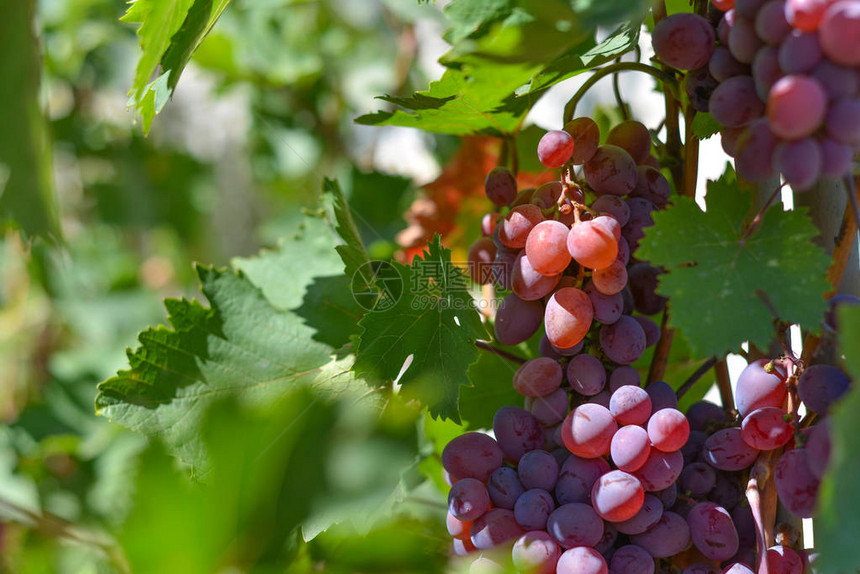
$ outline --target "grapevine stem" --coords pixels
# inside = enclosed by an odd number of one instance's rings
[[[669,310],[667,305],[664,311],[661,323],[661,335],[656,347],[649,370],[647,385],[662,379],[664,374],[671,348],[674,332],[672,328],[668,327],[668,322]]]
[[[714,366],[717,361],[716,356],[712,356],[701,365],[678,389],[676,392],[677,399],[680,400],[694,385],[704,374]]]
[[[613,90],[615,98],[623,119],[625,121],[629,120],[629,115],[628,108],[622,97],[620,89],[620,74],[616,71],[613,75]],[[621,61],[619,57],[615,63],[620,63]]]
[[[524,364],[526,360],[518,356],[493,346],[489,341],[481,340],[480,339],[475,341],[475,346],[482,350],[490,352],[513,362],[520,364]]]
[[[725,359],[721,359],[716,362],[714,366],[717,384],[720,394],[722,404],[725,412],[729,413],[733,412],[735,408],[728,369]]]
[[[846,174],[844,181],[854,219],[855,225],[856,228],[860,228],[860,207],[858,207],[858,203],[856,191],[853,178],[850,174]]]
[[[519,162],[518,151],[515,138],[511,136],[509,138],[510,146],[509,144],[511,159],[511,170],[514,176],[518,175],[519,166]]]
[[[763,214],[769,209],[778,194],[786,184],[786,182],[782,182],[771,194],[768,199],[755,216],[749,227],[740,241],[744,241],[748,239],[752,236],[759,226],[763,218]]]
[[[652,66],[636,62],[618,62],[613,64],[597,69],[588,80],[584,83],[567,104],[564,111],[564,123],[571,121],[574,117],[577,104],[587,91],[602,78],[610,74],[626,70],[631,70],[643,72],[663,81],[665,89],[669,90],[675,97],[678,92],[678,82],[673,75]]]

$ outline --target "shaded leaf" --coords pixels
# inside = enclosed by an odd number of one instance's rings
[[[481,351],[477,361],[468,368],[468,377],[471,385],[461,387],[459,400],[460,414],[465,424],[471,429],[491,429],[494,415],[502,407],[512,405],[518,405],[522,403],[523,397],[514,390],[512,383],[513,376],[518,368],[517,364],[492,353]]]
[[[830,263],[826,253],[810,241],[819,233],[803,210],[783,211],[780,204],[766,211],[757,230],[748,238],[744,222],[751,205],[750,195],[739,188],[733,173],[730,169],[719,180],[708,183],[707,212],[703,212],[692,199],[677,197],[673,207],[654,214],[655,225],[648,228],[637,256],[667,269],[660,277],[658,292],[672,300],[671,324],[683,330],[694,355],[704,357],[736,349],[746,340],[765,349],[773,333],[773,309],[784,322],[800,324],[802,328],[817,332],[826,305],[822,294],[830,288],[824,276]]]
[[[700,112],[695,115],[692,125],[692,130],[697,139],[702,140],[707,139],[720,132],[723,128],[713,117],[710,113],[704,112]]]

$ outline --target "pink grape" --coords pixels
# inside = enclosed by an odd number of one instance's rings
[[[767,549],[766,556],[766,561],[770,574],[803,574],[804,570],[804,565],[799,555],[794,550],[789,547],[781,545],[776,545]]]
[[[515,373],[513,379],[513,387],[519,394],[530,397],[539,397],[547,395],[557,390],[561,384],[563,376],[562,369],[557,361],[549,358],[540,357],[524,362]]]
[[[530,260],[525,252],[521,252],[517,257],[514,262],[511,279],[511,284],[513,292],[519,297],[524,300],[531,301],[541,299],[552,292],[561,278],[560,274],[550,276],[544,275],[535,270]]]
[[[452,543],[454,554],[458,556],[466,556],[471,553],[477,551],[475,547],[472,543],[470,538],[461,539],[455,538]]]
[[[658,411],[652,415],[648,422],[647,430],[649,438],[656,449],[666,452],[678,451],[687,442],[690,432],[689,424],[683,413],[673,408],[666,408]]]
[[[559,559],[556,570],[556,574],[607,574],[608,571],[606,562],[602,555],[592,548],[581,546],[566,550]]]
[[[568,287],[557,290],[552,295],[547,303],[545,311],[545,323],[547,336],[552,344],[557,347],[564,348],[572,347],[582,341],[590,328],[593,317],[593,309],[588,295],[575,287]]]
[[[590,219],[575,225],[571,228],[567,237],[567,249],[574,259],[583,266],[594,269],[599,269],[611,265],[617,256],[618,242],[609,228]]]
[[[620,292],[627,284],[628,277],[626,265],[622,262],[616,260],[607,267],[595,270],[592,275],[592,282],[597,290],[605,295],[613,295]]]
[[[689,13],[677,13],[661,19],[655,27],[652,34],[652,42],[655,52],[662,61],[668,65],[681,70],[689,70],[699,68],[706,65],[714,49],[715,36],[713,28],[703,17]]]
[[[828,6],[833,0],[786,0],[785,5],[785,17],[788,23],[795,28],[801,30],[808,32],[813,32],[817,30]]]
[[[647,431],[638,425],[628,425],[620,428],[613,436],[610,447],[610,455],[613,463],[621,470],[632,473],[642,467],[650,454],[651,449]]]
[[[482,550],[487,550],[516,539],[526,532],[516,523],[512,509],[492,508],[472,523],[471,532],[471,541],[475,548]]]
[[[781,366],[766,359],[760,359],[747,365],[738,378],[736,390],[736,397],[737,407],[741,416],[745,416],[754,410],[764,407],[781,407],[787,393],[785,372]]]
[[[592,506],[597,514],[605,520],[616,522],[622,521],[632,518],[641,508],[644,498],[644,490],[639,480],[632,475],[620,470],[614,470],[604,475],[594,484],[591,496]]]
[[[515,542],[512,551],[512,558],[514,566],[520,571],[528,572],[532,574],[555,574],[557,562],[562,552],[558,544],[545,531],[535,530],[526,533]]]
[[[572,156],[574,149],[574,139],[569,133],[562,130],[554,130],[544,134],[538,144],[537,152],[540,162],[545,166],[549,168],[558,168],[563,166]]]
[[[524,248],[530,232],[536,225],[544,220],[544,218],[539,207],[529,204],[515,206],[505,217],[499,228],[499,239],[506,246],[512,248]]]
[[[763,114],[766,108],[757,95],[755,82],[751,76],[734,76],[721,83],[714,92],[710,100],[710,112],[718,122],[727,127],[742,127],[748,125]]]
[[[787,140],[793,140],[802,138],[812,133],[821,125],[824,120],[827,102],[827,96],[820,84],[813,78],[807,76],[789,75],[778,80],[770,90],[767,107],[767,115],[771,128],[775,134]]]
[[[645,389],[632,385],[624,385],[614,391],[610,400],[610,409],[611,413],[619,424],[626,425],[641,425],[648,421],[652,410],[652,403],[651,398]]]
[[[791,419],[782,409],[774,407],[765,407],[751,412],[744,418],[741,428],[741,435],[744,441],[753,448],[760,450],[773,450],[786,444],[793,436],[794,429],[791,423]]]
[[[838,64],[846,66],[860,66],[860,3],[853,1],[840,1],[831,4],[827,9],[820,23],[819,30],[819,35],[824,52],[830,60]]]
[[[525,252],[535,270],[543,275],[552,276],[559,274],[568,266],[571,260],[571,256],[567,248],[567,237],[569,233],[568,227],[557,221],[549,220],[540,222],[531,231],[528,236],[525,247]]]
[[[471,521],[462,521],[453,516],[449,511],[446,516],[446,525],[448,532],[453,538],[461,539],[468,539],[470,536]]]
[[[601,457],[609,452],[612,436],[617,432],[618,427],[609,410],[597,404],[591,403],[584,403],[568,414],[562,424],[562,439],[566,448],[573,454],[583,458],[594,458]]]

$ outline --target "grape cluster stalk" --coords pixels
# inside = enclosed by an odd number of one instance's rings
[[[714,0],[710,20],[695,14],[674,14],[658,22],[652,38],[656,56],[667,66],[686,71],[686,90],[693,108],[710,113],[722,126],[722,147],[735,161],[738,175],[749,182],[763,182],[780,173],[796,192],[808,191],[822,178],[842,179],[850,174],[853,160],[860,148],[860,0]]]
[[[508,405],[496,411],[491,434],[473,431],[458,436],[445,446],[441,459],[449,486],[447,526],[456,555],[473,557],[473,572],[504,571],[497,559],[501,551],[517,571],[546,574],[756,573],[764,563],[771,572],[802,574],[816,554],[796,547],[797,538],[786,534],[768,549],[763,543],[760,510],[744,491],[762,452],[775,451],[773,475],[780,502],[797,517],[813,516],[820,480],[829,462],[830,441],[827,414],[852,383],[840,369],[829,365],[806,365],[790,356],[751,362],[738,379],[735,412],[703,400],[681,413],[674,389],[662,380],[643,385],[638,371],[631,366],[662,334],[651,317],[664,309],[666,300],[655,292],[660,270],[634,257],[644,228],[653,225],[652,212],[669,205],[671,189],[651,151],[651,134],[643,124],[630,120],[614,126],[601,146],[599,128],[591,118],[581,117],[542,137],[536,153],[546,167],[560,169],[560,178],[536,189],[518,190],[513,174],[503,166],[493,169],[486,178],[485,191],[498,210],[483,217],[482,236],[469,250],[470,270],[474,282],[510,291],[498,309],[494,326],[496,339],[507,346],[521,343],[542,331],[539,357],[524,362],[514,374],[512,385],[523,398],[522,406]],[[802,402],[810,414],[801,422],[797,409]]]

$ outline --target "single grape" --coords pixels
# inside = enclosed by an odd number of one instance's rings
[[[857,93],[860,83],[860,77],[854,69],[838,65],[827,59],[823,59],[814,69],[810,74],[814,79],[818,80],[828,97],[832,101],[851,96]]]
[[[730,515],[738,533],[740,547],[754,547],[756,543],[756,531],[755,520],[750,506],[744,501],[732,508]]]
[[[613,392],[610,401],[610,411],[618,423],[624,425],[642,425],[646,423],[651,415],[652,409],[652,402],[651,398],[646,390],[634,385],[623,385]]]
[[[500,288],[506,290],[510,290],[511,286],[513,267],[515,261],[521,250],[505,247],[500,241],[496,242],[494,237],[494,243],[497,248],[496,256],[492,268],[492,273],[495,284]],[[499,228],[498,225],[494,233],[498,233]]]
[[[588,296],[593,308],[593,319],[604,324],[611,324],[616,322],[621,317],[623,308],[623,296],[619,293],[610,295],[606,295],[597,290],[591,281],[584,286],[584,291]]]
[[[607,213],[616,219],[621,226],[625,225],[629,219],[630,215],[629,208],[624,200],[617,196],[611,195],[604,195],[597,198],[592,204],[591,208],[598,213]]]
[[[622,316],[616,323],[602,326],[599,333],[599,340],[601,348],[609,359],[618,364],[631,364],[640,358],[646,347],[645,334],[642,328],[636,320],[629,316]]]
[[[677,398],[672,387],[663,381],[655,381],[647,386],[645,389],[651,400],[652,407],[651,414],[655,413],[660,410],[666,408],[677,408]]]
[[[559,559],[556,569],[556,574],[607,574],[608,571],[606,562],[602,555],[592,548],[580,546],[568,550],[563,553]]]
[[[500,166],[491,170],[488,174],[485,180],[485,193],[490,201],[499,206],[504,206],[510,204],[515,198],[517,194],[517,182],[512,172],[504,167]]]
[[[679,478],[679,483],[682,491],[689,492],[690,496],[696,499],[700,499],[706,495],[713,489],[716,483],[716,474],[712,467],[702,462],[696,462],[684,467]]]
[[[544,218],[539,207],[529,204],[515,206],[505,217],[500,226],[499,237],[500,241],[506,246],[512,248],[521,248],[525,247],[528,236],[531,231],[536,225],[544,220]]]
[[[520,537],[515,543],[512,550],[512,561],[518,572],[527,572],[531,574],[555,574],[557,562],[562,553],[561,549],[551,536],[539,529],[534,529]]]
[[[522,299],[528,301],[533,301],[541,299],[551,293],[558,283],[561,278],[561,274],[549,276],[542,274],[535,269],[524,250],[517,257],[514,261],[511,278],[511,284],[513,292]]]
[[[525,403],[526,408],[542,425],[547,426],[554,425],[562,421],[568,412],[569,400],[568,396],[564,389],[558,389],[548,395],[539,397],[527,397]]]
[[[483,237],[475,242],[470,249],[468,256],[468,264],[470,276],[475,283],[482,285],[493,283],[493,266],[496,256],[497,249],[491,238]]]
[[[725,414],[722,408],[709,401],[703,400],[692,404],[687,410],[686,415],[692,430],[702,431],[706,431],[714,425],[725,422]]]
[[[829,5],[821,20],[818,32],[824,52],[828,58],[839,65],[850,66],[860,66],[860,3],[853,1],[839,1]]]
[[[774,473],[776,490],[780,500],[790,512],[801,518],[812,518],[817,501],[820,479],[812,473],[809,465],[807,449],[794,449],[783,453],[777,462]]]
[[[520,366],[513,376],[513,386],[518,393],[525,396],[536,397],[548,395],[559,388],[563,377],[562,368],[556,360],[542,357],[527,361]]]
[[[472,543],[470,538],[460,539],[455,538],[452,542],[453,550],[455,555],[460,556],[466,556],[471,553],[476,551],[475,547]]]
[[[657,343],[661,336],[660,327],[651,318],[638,315],[633,317],[640,325],[645,333],[646,341],[646,347],[650,347]]]
[[[543,184],[537,188],[532,195],[529,203],[538,207],[542,210],[544,210],[556,207],[559,199],[564,189],[560,181],[553,181]]]
[[[756,33],[754,20],[754,16],[750,17],[744,17],[739,14],[736,18],[729,32],[728,45],[730,51],[737,60],[745,64],[751,64],[756,54],[764,44]]]
[[[497,310],[494,326],[495,338],[504,345],[516,345],[528,339],[539,329],[544,317],[544,310],[541,301],[524,301],[512,293],[505,297]]]
[[[627,366],[620,366],[613,370],[609,378],[609,390],[614,394],[621,386],[631,386],[640,387],[641,383],[641,378],[638,372],[633,367]],[[648,413],[650,416],[650,403],[648,409]],[[648,399],[650,402],[650,397]]]
[[[708,498],[713,502],[725,508],[733,508],[743,499],[743,494],[740,489],[737,476],[719,471],[717,475],[716,483],[714,487],[708,494]]]
[[[754,410],[764,407],[781,407],[787,392],[785,371],[779,364],[765,359],[760,359],[747,365],[738,378],[736,390],[736,401],[738,410],[741,416],[745,416]]]
[[[723,82],[729,78],[736,76],[747,76],[751,74],[749,65],[740,62],[732,56],[728,48],[724,46],[717,46],[709,61],[708,68],[711,75],[719,82]]]
[[[765,106],[758,96],[754,79],[750,76],[734,76],[721,83],[714,92],[710,100],[710,112],[718,122],[727,127],[742,127],[748,125],[761,116],[765,110]]]
[[[827,102],[826,94],[817,80],[807,76],[789,75],[778,80],[772,87],[769,94],[767,108],[767,115],[771,128],[775,134],[787,140],[793,140],[805,137],[814,132],[822,123],[825,117]]]
[[[783,409],[774,407],[765,407],[751,412],[743,420],[741,428],[741,436],[748,445],[759,450],[773,450],[786,444],[792,438],[794,430],[791,419]]]
[[[605,520],[616,522],[627,520],[633,517],[640,510],[644,500],[644,490],[639,480],[634,476],[620,470],[614,470],[602,476],[594,485],[591,495],[592,507],[599,516]]]
[[[468,539],[470,536],[471,521],[462,521],[453,516],[449,511],[446,515],[446,525],[448,532],[453,538],[461,539]]]
[[[640,481],[646,491],[653,492],[665,489],[671,484],[675,482],[679,477],[683,467],[683,457],[679,451],[667,453],[652,448],[648,458],[642,467],[633,473]]]
[[[525,491],[525,489],[519,480],[517,471],[509,467],[501,467],[492,473],[488,481],[486,489],[494,506],[512,510],[516,501]]]
[[[654,559],[642,548],[636,545],[628,544],[617,549],[610,562],[610,571],[614,574],[655,574]]]
[[[677,554],[685,549],[690,541],[690,529],[685,520],[680,516],[672,512],[664,512],[658,522],[646,532],[631,536],[632,543],[643,548],[654,558],[666,558]]]
[[[620,428],[613,436],[610,447],[610,454],[612,462],[621,470],[632,473],[642,467],[650,454],[651,447],[647,432],[642,427],[635,425],[627,425]]]
[[[452,486],[448,496],[448,506],[450,514],[455,518],[461,521],[470,522],[481,516],[489,508],[490,498],[487,487],[479,480],[472,478],[466,478],[458,481]]]
[[[492,508],[472,523],[471,532],[471,541],[475,548],[482,550],[487,550],[517,539],[526,532],[517,524],[512,510],[501,508]]]
[[[515,518],[518,524],[527,530],[541,530],[545,528],[549,516],[556,508],[553,498],[547,491],[539,488],[535,488],[526,491],[519,496],[514,505],[513,509]]]
[[[735,471],[745,469],[752,465],[758,455],[759,450],[752,447],[743,441],[740,428],[732,427],[715,432],[706,440],[704,450],[704,460],[719,470]]]
[[[624,263],[616,260],[611,263],[608,267],[597,269],[592,273],[592,283],[598,291],[605,295],[613,295],[619,293],[626,286],[628,278],[627,269]]]
[[[599,405],[591,403],[584,403],[578,407],[567,416],[562,424],[562,440],[570,452],[582,458],[594,458],[601,457],[609,452],[611,440],[618,427],[609,410]]]
[[[442,454],[442,465],[447,472],[458,479],[475,478],[481,481],[486,481],[494,470],[502,466],[503,460],[502,450],[497,442],[490,436],[476,432],[468,432],[453,439],[444,447]]]
[[[649,155],[651,146],[651,140],[649,131],[642,123],[634,120],[626,120],[612,128],[607,136],[606,144],[617,146],[625,150],[637,164],[644,160],[645,157]]]
[[[795,30],[785,38],[778,50],[778,60],[780,68],[785,74],[806,74],[812,71],[822,60],[822,51],[817,34]]]
[[[630,195],[632,197],[645,199],[651,202],[655,206],[661,208],[666,206],[671,192],[670,184],[660,171],[651,166],[637,166],[637,183]]]
[[[786,0],[784,12],[787,20],[794,28],[808,32],[813,32],[817,31],[828,5],[832,3],[832,0]]]
[[[764,4],[756,15],[754,20],[755,24],[755,30],[759,38],[769,45],[779,45],[782,41],[791,31],[792,27],[786,18],[787,9],[786,4],[783,0],[771,0]]]
[[[700,16],[690,13],[676,13],[660,20],[655,27],[652,34],[652,44],[657,55],[664,63],[677,69],[688,70],[699,68],[705,65],[713,52],[715,39],[714,29],[707,20]]]
[[[719,23],[717,29],[717,36],[719,43],[724,46],[728,46],[729,42],[731,29],[734,25],[737,18],[737,15],[733,8],[727,11],[726,11]]]
[[[774,161],[778,170],[782,173],[784,178],[795,192],[807,190],[814,185],[820,176],[823,162],[822,151],[818,141],[811,137],[807,137],[802,139],[781,143],[776,147]]]
[[[767,549],[766,556],[767,566],[771,574],[803,574],[804,570],[804,566],[803,562],[798,554],[788,546],[776,545]]]
[[[502,218],[502,215],[498,213],[488,213],[483,216],[481,223],[481,229],[482,235],[488,237],[492,236],[495,230],[498,223]]]
[[[535,417],[525,410],[514,406],[505,406],[497,411],[493,419],[493,430],[499,446],[506,457],[511,460],[518,461],[526,452],[540,448],[543,444],[543,434],[540,424]]]
[[[683,413],[673,408],[666,408],[655,412],[648,421],[647,432],[654,448],[667,452],[680,450],[688,440],[690,432],[689,424]]]
[[[588,268],[597,269],[605,268],[613,263],[617,255],[618,247],[618,240],[614,237],[611,229],[593,220],[579,222],[571,228],[567,237],[567,248],[569,252],[578,263]]]
[[[826,127],[828,135],[837,141],[855,148],[860,147],[860,98],[855,97],[853,98],[843,98],[833,103],[827,113],[826,118]]]
[[[564,126],[564,130],[572,136],[575,143],[571,162],[575,165],[581,165],[590,160],[598,148],[600,136],[599,129],[596,123],[590,117],[580,117],[569,122]]]
[[[830,365],[818,364],[807,367],[798,379],[797,387],[799,397],[807,408],[818,414],[827,414],[831,406],[843,396],[852,382],[847,375],[838,368]]]
[[[701,459],[702,451],[705,442],[707,438],[707,434],[701,431],[691,430],[690,435],[686,443],[680,450],[684,459],[684,464],[688,465],[698,461]]]
[[[658,277],[662,272],[657,268],[645,262],[641,262],[631,266],[628,270],[628,279],[630,288],[634,301],[635,310],[644,315],[653,315],[659,313],[665,306],[666,298],[656,293],[658,285]]]
[[[601,361],[592,355],[586,354],[581,354],[572,358],[567,366],[567,379],[570,384],[572,389],[582,395],[588,396],[592,396],[600,392],[604,387],[606,380],[606,371]]]
[[[521,482],[526,489],[542,489],[548,491],[553,491],[558,477],[559,470],[559,466],[555,458],[549,453],[541,449],[528,452],[520,459],[517,471]]]
[[[577,503],[569,503],[560,506],[554,510],[547,520],[546,530],[563,548],[572,548],[578,546],[592,546],[600,541],[604,531],[603,522],[589,504]]]
[[[607,194],[621,196],[630,193],[636,184],[636,163],[627,151],[619,147],[611,145],[601,145],[597,150],[592,158],[584,164],[583,169],[588,185],[599,195]]]
[[[743,128],[725,128],[720,132],[721,138],[721,146],[724,152],[731,157],[736,157],[737,153],[737,144],[740,137],[746,130]]]
[[[826,471],[830,460],[831,446],[829,424],[828,420],[824,419],[816,424],[804,430],[804,434],[806,437],[805,449],[808,466],[813,475],[820,479]]]
[[[655,492],[652,494],[659,499],[664,509],[669,509],[674,505],[677,499],[678,489],[675,482],[666,488]],[[647,495],[646,493],[646,503],[647,501]]]
[[[687,517],[687,522],[690,528],[690,535],[695,546],[706,558],[717,561],[729,560],[738,551],[739,545],[738,535],[729,512],[723,508],[711,502],[700,502],[691,509]]]
[[[587,294],[581,290],[571,287],[565,287],[552,294],[546,305],[545,318],[546,333],[550,341],[554,346],[564,348],[572,347],[582,341],[590,328],[593,317],[593,309]]]
[[[762,182],[773,176],[775,170],[772,159],[778,140],[767,119],[759,119],[751,124],[738,138],[735,148],[736,168],[739,177],[751,182]]]
[[[574,140],[570,133],[561,130],[554,130],[544,134],[538,144],[537,152],[539,160],[545,167],[552,168],[561,168],[571,157],[574,150]]]
[[[591,491],[595,482],[604,474],[610,471],[609,465],[604,458],[585,459],[575,455],[570,455],[561,466],[555,489],[555,496],[560,505],[576,502],[582,503],[590,501]]]
[[[752,65],[752,76],[754,80],[757,94],[762,101],[766,101],[769,93],[774,83],[781,78],[784,74],[779,64],[777,49],[771,46],[766,46],[757,53]]]

